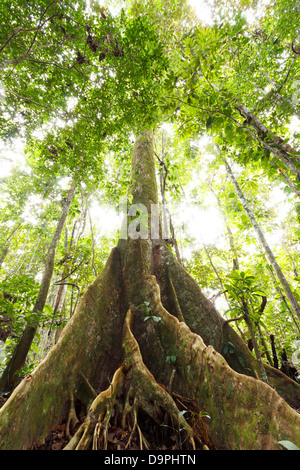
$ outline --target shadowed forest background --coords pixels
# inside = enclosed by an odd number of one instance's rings
[[[298,449],[300,445],[300,294],[299,290],[300,182],[300,61],[299,3],[286,0],[120,1],[3,1],[0,8],[0,377],[0,449],[79,450],[249,450]],[[150,235],[152,205],[159,207],[159,232],[153,239]],[[123,228],[135,227],[135,237],[121,237]]]

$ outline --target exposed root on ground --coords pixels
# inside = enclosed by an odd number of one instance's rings
[[[153,446],[149,441],[149,428],[153,432],[161,435],[163,447],[170,440],[173,448],[200,449],[210,442],[205,426],[200,417],[195,405],[191,406],[192,402],[178,395],[173,398],[166,387],[158,384],[143,362],[139,347],[131,331],[131,311],[129,310],[125,319],[123,344],[125,356],[124,362],[116,371],[109,387],[95,398],[84,421],[64,449],[69,450],[105,450],[109,448],[130,449],[150,450]],[[193,426],[186,421],[185,414],[189,414]],[[148,432],[147,437],[143,430],[148,420]]]

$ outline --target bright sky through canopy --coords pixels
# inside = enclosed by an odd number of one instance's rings
[[[190,5],[194,8],[196,13],[201,20],[206,24],[211,25],[213,21],[211,11],[211,9],[208,2],[207,1],[199,0],[189,0]]]

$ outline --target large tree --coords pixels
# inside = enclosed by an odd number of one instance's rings
[[[56,345],[32,374],[24,379],[1,409],[0,443],[2,449],[27,449],[42,442],[51,429],[65,421],[70,429],[74,419],[74,410],[71,405],[75,398],[86,412],[86,417],[66,448],[73,449],[106,448],[109,429],[116,423],[126,431],[138,435],[141,448],[147,448],[147,436],[143,436],[143,420],[146,413],[158,426],[166,416],[186,434],[185,445],[193,448],[203,445],[203,439],[196,424],[188,423],[176,404],[176,397],[181,396],[184,403],[192,402],[200,410],[205,409],[212,419],[209,430],[214,446],[220,449],[277,449],[281,439],[299,443],[299,415],[290,405],[299,407],[299,385],[271,367],[265,366],[270,386],[260,380],[258,364],[244,343],[203,295],[198,286],[177,262],[163,239],[127,238],[114,247],[102,273],[87,290],[77,310],[64,329]],[[130,197],[132,204],[143,205],[150,214],[151,208],[157,201],[152,135],[148,130],[138,137],[133,152]],[[221,354],[222,346],[229,342],[234,345],[234,354]]]
[[[38,449],[52,430],[65,425],[66,449],[105,449],[114,444],[113,433],[118,432],[117,442],[128,448],[166,448],[176,433],[178,448],[257,449],[278,449],[279,441],[286,440],[298,444],[300,439],[299,422],[300,386],[278,370],[263,364],[265,382],[261,380],[262,362],[256,360],[244,341],[204,295],[196,282],[176,259],[162,233],[161,224],[154,224],[158,206],[154,144],[156,124],[173,112],[203,131],[202,120],[209,129],[208,114],[198,106],[204,93],[192,94],[199,66],[191,60],[192,52],[181,55],[179,36],[188,29],[179,27],[185,2],[178,4],[157,2],[155,10],[148,2],[132,2],[132,8],[114,17],[94,2],[90,16],[85,11],[84,1],[74,10],[72,3],[55,1],[41,9],[30,3],[22,3],[16,18],[25,26],[9,30],[0,51],[6,53],[1,69],[9,69],[3,80],[9,104],[14,111],[14,132],[20,132],[26,126],[29,150],[38,161],[54,173],[67,168],[79,178],[101,178],[103,173],[101,154],[112,151],[116,160],[120,145],[134,134],[135,142],[132,154],[131,173],[124,223],[119,241],[112,251],[102,272],[88,288],[55,345],[36,369],[21,381],[0,410],[0,449]],[[32,130],[43,122],[48,124],[44,140],[33,137]],[[58,116],[64,119],[62,128],[50,127],[51,119]],[[197,115],[187,112],[193,100],[197,101]],[[188,106],[182,106],[182,93],[187,92]],[[23,18],[22,9],[36,26],[29,27],[27,17]],[[23,33],[28,43],[21,55]],[[202,421],[203,410],[211,417],[208,422]],[[7,7],[7,18],[13,16],[14,8]],[[12,131],[6,120],[5,137]],[[166,98],[171,88],[171,102]],[[205,97],[214,102],[215,95]],[[212,30],[203,29],[209,36]]]

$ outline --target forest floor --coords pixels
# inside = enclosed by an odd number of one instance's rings
[[[184,415],[186,420],[193,430],[197,439],[195,439],[196,449],[193,449],[189,439],[183,438],[181,429],[178,429],[178,424],[173,424],[168,417],[163,423],[156,422],[144,412],[139,412],[139,426],[141,434],[132,432],[132,428],[130,425],[124,428],[112,419],[106,433],[107,437],[107,441],[104,446],[103,440],[98,439],[97,450],[145,450],[145,441],[149,451],[150,450],[217,450],[209,434],[208,422],[206,423],[210,418],[206,415],[202,416],[196,404],[190,400],[173,393],[173,398],[176,402],[178,407]],[[67,423],[63,423],[50,432],[45,438],[45,442],[41,445],[33,445],[31,450],[62,450],[68,443],[70,439],[70,435],[68,437]],[[74,435],[86,417],[82,415],[79,420],[71,431],[71,434]],[[141,447],[141,436],[142,434],[144,443]],[[78,415],[80,414],[80,410],[78,410]]]

